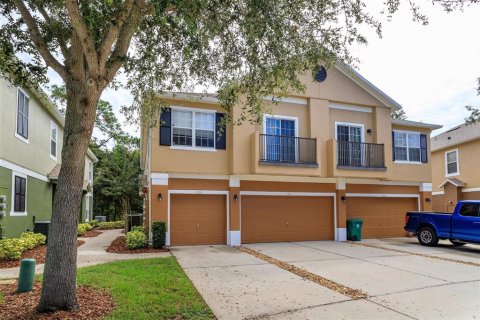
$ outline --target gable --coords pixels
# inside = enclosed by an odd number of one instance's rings
[[[311,70],[306,72],[300,76],[301,81],[306,85],[306,91],[300,95],[303,96],[349,104],[382,107],[391,107],[380,100],[365,89],[352,79],[354,74],[352,72],[352,77],[348,76],[337,67],[332,67],[327,72],[327,79],[321,83],[314,81]],[[379,90],[369,83],[369,86],[372,86],[370,91]]]

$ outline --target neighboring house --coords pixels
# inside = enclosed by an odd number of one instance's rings
[[[443,211],[452,212],[457,202],[461,200],[480,200],[480,123],[470,125],[462,124],[434,137],[431,139],[432,151],[432,165],[433,197],[433,209],[436,211]]]
[[[17,88],[0,77],[0,194],[5,196],[7,206],[5,216],[0,222],[4,237],[12,237],[19,236],[24,230],[33,230],[34,221],[42,221],[51,219],[54,190],[60,169],[63,135],[64,117],[50,101],[40,92],[25,88]],[[94,154],[89,149],[86,157],[86,164],[83,202],[79,220],[84,221],[91,218],[92,212],[93,163],[97,161]]]
[[[324,69],[314,74],[307,72],[301,77],[307,92],[283,98],[277,104],[271,103],[273,97],[264,97],[272,112],[264,114],[263,124],[234,126],[229,124],[224,132],[218,133],[224,112],[214,95],[172,93],[163,95],[171,107],[161,113],[162,126],[151,128],[143,127],[141,133],[142,168],[144,172],[145,216],[150,230],[153,221],[167,221],[167,245],[220,244],[238,245],[242,243],[315,240],[345,240],[347,218],[360,218],[364,220],[364,234],[365,238],[404,236],[404,216],[408,210],[429,210],[431,206],[430,132],[440,126],[417,122],[391,119],[392,110],[400,108],[398,104],[348,66],[339,63],[325,74]],[[238,120],[241,110],[240,106],[233,109],[233,118]]]

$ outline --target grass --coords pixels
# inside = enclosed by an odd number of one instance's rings
[[[4,295],[0,290],[0,305],[3,304]]]
[[[87,285],[97,288],[104,289],[111,293],[117,306],[109,319],[161,319],[170,318],[193,319],[214,319],[213,314],[182,269],[173,257],[166,258],[143,259],[117,262],[87,267],[78,269],[78,276],[77,280],[79,285]]]

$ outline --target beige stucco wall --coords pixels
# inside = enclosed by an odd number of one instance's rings
[[[386,144],[386,150],[390,150],[390,160],[389,165],[391,169],[390,171],[389,178],[393,180],[404,181],[413,181],[417,180],[421,181],[430,182],[432,179],[431,169],[432,167],[432,161],[430,153],[430,136],[431,132],[430,129],[409,127],[394,125],[393,124],[392,129],[395,130],[416,132],[427,135],[427,146],[428,150],[427,153],[429,158],[427,163],[416,164],[400,163],[392,162],[391,158],[392,150],[392,146],[391,135],[390,138],[389,148]]]
[[[456,176],[451,176],[449,177],[458,179],[466,183],[465,188],[475,188],[480,187],[480,172],[479,168],[480,160],[480,140],[476,140],[458,145],[456,146],[436,151],[432,153],[432,175],[433,191],[442,191],[443,189],[438,188],[446,178],[445,159],[445,153],[453,150],[458,149],[459,169],[460,174]]]
[[[11,85],[5,79],[0,79],[0,158],[36,172],[43,175],[47,175],[55,166],[57,162],[50,158],[50,127],[52,120],[56,123],[58,128],[57,141],[57,159],[60,159],[62,148],[63,134],[63,130],[61,126],[58,122],[54,121],[50,114],[41,106],[39,102],[29,90],[23,90],[30,97],[29,110],[29,123],[28,144],[21,140],[15,136],[16,128],[17,96],[17,88]]]
[[[298,136],[317,139],[317,154],[318,168],[275,166],[259,165],[259,134],[263,132],[263,125],[245,122],[240,125],[230,125],[227,131],[227,150],[218,150],[214,152],[175,150],[167,146],[159,146],[159,128],[152,129],[152,163],[151,172],[217,174],[248,174],[310,176],[325,178],[335,177],[370,178],[385,180],[431,182],[430,163],[419,165],[403,165],[392,162],[392,125],[390,115],[390,109],[336,69],[328,70],[327,80],[321,83],[313,82],[310,71],[301,76],[306,86],[306,93],[291,95],[295,97],[305,97],[306,105],[283,102],[266,106],[264,113],[298,118]],[[335,122],[357,123],[364,125],[364,142],[384,144],[386,171],[336,170],[335,131]],[[193,108],[210,109],[226,112],[216,104],[201,102],[183,101],[176,99],[169,99],[168,104]],[[330,108],[334,103],[369,108],[362,111],[345,110]],[[410,127],[404,128],[396,126],[396,129],[419,132],[430,134],[430,130]],[[241,113],[241,105],[232,110],[233,120],[239,120]],[[146,149],[145,140],[148,135],[143,133],[142,149]],[[367,129],[372,129],[372,135],[367,134]]]

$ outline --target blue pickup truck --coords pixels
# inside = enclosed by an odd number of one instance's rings
[[[436,246],[440,239],[444,240],[448,239],[454,246],[461,246],[467,243],[480,244],[480,201],[459,201],[453,213],[435,212],[407,212],[405,219],[405,224],[404,229],[409,232],[416,234],[421,245],[428,246]]]

